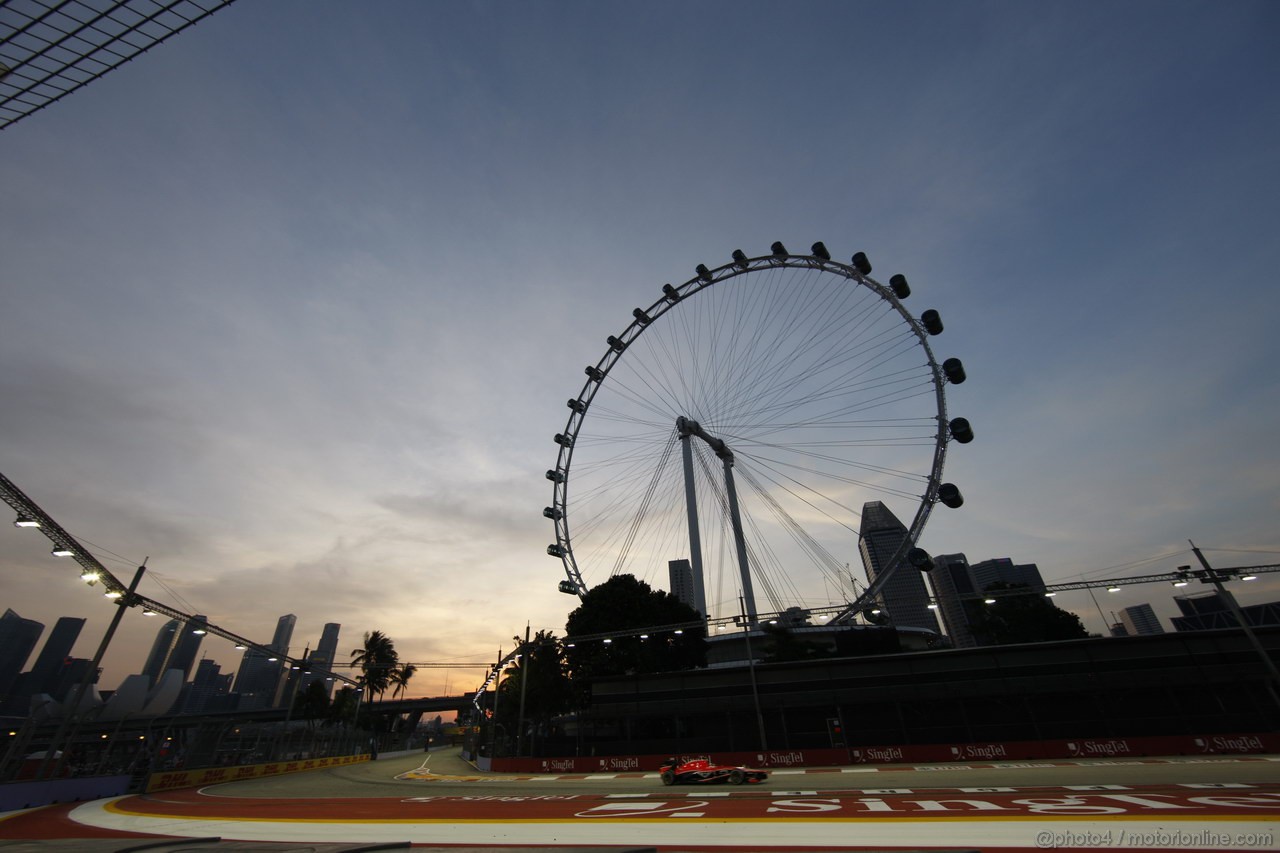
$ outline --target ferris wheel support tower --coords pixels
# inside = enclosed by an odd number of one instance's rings
[[[738,560],[746,618],[750,626],[757,622],[757,613],[733,472],[734,456],[724,441],[709,434],[696,422],[680,415],[675,424],[682,444],[687,514],[690,538],[691,560],[696,606],[704,620],[707,616],[703,571],[690,439],[696,436],[708,444],[723,464],[726,492]]]

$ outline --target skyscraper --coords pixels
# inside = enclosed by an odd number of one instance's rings
[[[194,669],[198,652],[205,635],[205,627],[208,621],[205,615],[193,615],[181,629],[174,643],[164,669],[177,669],[182,671],[184,680],[190,677]]]
[[[76,690],[88,674],[90,684],[97,684],[101,673],[101,666],[95,671],[92,666],[92,660],[83,658],[69,658],[60,668],[57,682],[50,692],[51,696],[59,701],[67,701],[73,699]]]
[[[1164,633],[1163,627],[1150,604],[1145,603],[1124,608],[1120,613],[1121,624],[1124,626],[1127,636]]]
[[[269,708],[274,698],[276,683],[281,670],[279,662],[271,663],[268,659],[269,655],[251,647],[245,651],[237,671],[233,691],[239,695],[239,710],[252,710]]]
[[[36,645],[44,627],[43,623],[21,617],[11,609],[6,609],[0,620],[0,700],[7,698],[18,676],[23,670],[27,660]]]
[[[1045,585],[1036,564],[1014,564],[1010,558],[996,558],[969,565],[970,572],[978,591],[983,591],[993,584],[1002,583],[1017,586],[1025,586],[1035,590],[1044,591]]]
[[[946,633],[955,648],[969,648],[978,645],[969,628],[975,603],[972,599],[964,599],[960,596],[977,593],[966,557],[963,553],[939,555],[934,558],[935,567],[928,575],[935,594]]]
[[[70,658],[73,647],[86,620],[78,617],[60,617],[55,624],[31,670],[28,684],[31,694],[42,693],[51,693],[58,681],[64,662]]]
[[[1174,601],[1182,615],[1170,619],[1176,632],[1222,628],[1239,628],[1239,623],[1223,596],[1217,590],[1200,593],[1174,596]],[[1280,624],[1280,602],[1272,602],[1239,606],[1242,614],[1249,625],[1256,626]]]
[[[324,669],[331,669],[336,660],[337,650],[341,625],[337,623],[326,623],[323,628],[321,637],[316,649],[312,653],[312,660],[318,664],[322,664]]]
[[[292,636],[296,623],[296,616],[292,614],[287,614],[279,617],[271,645],[271,649],[279,654],[287,656]]]
[[[225,709],[220,707],[220,697],[225,697],[230,688],[231,676],[221,674],[219,665],[212,660],[203,659],[198,662],[195,673],[184,697],[182,707],[184,714],[198,713]]]
[[[939,606],[946,632],[954,647],[965,648],[981,645],[973,635],[971,627],[981,616],[983,605],[975,596],[994,584],[1007,584],[1013,586],[1025,586],[1032,590],[1043,591],[1045,587],[1037,566],[1033,564],[1014,564],[1010,558],[996,558],[969,565],[965,554],[947,554],[934,557],[935,567],[929,575]]]
[[[915,627],[939,632],[938,622],[932,610],[928,608],[930,597],[921,572],[904,561],[902,566],[894,571],[879,594],[879,600],[894,627]],[[859,541],[859,549],[869,582],[873,583],[880,574],[890,568],[889,562],[908,536],[907,528],[881,501],[864,503]]]
[[[270,653],[264,653],[255,649],[246,649],[236,675],[234,690],[240,697],[240,709],[248,710],[272,707],[276,700],[277,690],[282,681],[283,661],[271,661],[270,657],[280,657],[287,655],[296,621],[296,615],[288,614],[279,618],[270,647]]]
[[[151,685],[154,686],[158,683],[163,672],[180,625],[177,620],[169,620],[159,628],[143,667],[142,674],[148,676]]]
[[[309,654],[307,660],[310,665],[309,671],[304,675],[299,689],[305,691],[311,683],[320,682],[324,684],[327,692],[332,688],[333,682],[329,673],[333,668],[336,658],[340,627],[340,623],[326,623],[322,631],[322,635],[316,649]]]
[[[670,594],[697,611],[697,607],[691,563],[687,558],[668,561]]]

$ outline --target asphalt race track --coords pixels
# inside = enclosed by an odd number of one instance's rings
[[[1280,756],[1076,760],[774,770],[768,782],[746,786],[662,787],[655,772],[527,776],[481,774],[452,751],[398,756],[374,762],[270,778],[15,812],[0,819],[0,851],[52,850],[117,851],[166,838],[190,840],[154,850],[353,850],[366,845],[410,844],[422,848],[471,847],[473,852],[521,847],[556,851],[589,849],[685,851],[1000,849],[1280,850]]]

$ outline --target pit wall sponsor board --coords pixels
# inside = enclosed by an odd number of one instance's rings
[[[150,776],[146,789],[148,793],[159,791],[196,787],[213,784],[280,775],[297,772],[342,766],[369,761],[369,754],[283,761],[260,764],[210,768],[188,771],[175,771],[154,773]]]
[[[859,746],[846,748],[777,750],[715,753],[678,753],[674,755],[636,755],[538,758],[493,758],[491,768],[494,772],[540,774],[588,774],[656,771],[673,757],[680,762],[706,758],[722,764],[767,768],[839,766],[858,764],[928,764],[954,762],[976,763],[1054,759],[1102,759],[1181,756],[1280,753],[1280,733],[1218,735],[1065,739],[1057,740],[887,746]]]

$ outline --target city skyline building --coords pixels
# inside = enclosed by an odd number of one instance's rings
[[[1046,586],[1036,563],[1016,564],[1009,558],[993,558],[969,565],[969,571],[978,592],[982,592],[995,583],[1000,583],[1016,586],[1025,586],[1042,592]]]
[[[58,678],[53,689],[49,693],[50,697],[62,702],[70,697],[77,686],[83,682],[87,674],[89,674],[89,683],[96,685],[101,674],[101,666],[94,672],[92,666],[92,660],[85,658],[72,658],[63,662],[59,671]]]
[[[182,671],[184,681],[190,678],[195,668],[197,656],[205,635],[205,627],[209,621],[205,615],[193,615],[181,628],[171,649],[164,670],[176,669]]]
[[[72,664],[71,651],[86,620],[78,617],[60,617],[49,634],[30,669],[20,673],[13,681],[2,706],[4,713],[27,714],[34,696],[46,694],[57,701],[64,697],[59,689],[65,668]]]
[[[30,670],[27,688],[27,692],[31,695],[39,693],[52,693],[56,687],[63,667],[71,658],[71,653],[82,629],[86,622],[85,618],[64,616],[59,617]]]
[[[307,665],[291,685],[281,676],[289,671],[279,662],[270,662],[269,657],[286,656],[298,621],[295,614],[279,616],[270,644],[263,653],[247,649],[236,672],[221,672],[222,667],[211,660],[197,660],[205,635],[194,633],[208,624],[207,616],[193,615],[187,624],[171,618],[158,627],[140,671],[154,688],[169,668],[179,670],[190,687],[199,675],[202,686],[217,674],[216,695],[244,694],[246,709],[270,707],[284,698],[282,688],[305,686],[321,680],[331,696],[335,681],[331,673],[338,663],[341,623],[325,623],[315,649],[302,653]],[[90,672],[90,659],[73,657],[74,648],[88,620],[82,617],[61,616],[41,646],[40,641],[46,626],[39,621],[24,618],[8,607],[0,618],[0,683],[7,685],[0,695],[0,711],[7,714],[26,715],[33,695],[46,694],[58,702]],[[230,710],[229,699],[218,699],[219,709]],[[96,684],[102,671],[100,666],[89,682]],[[205,700],[192,699],[191,709]]]
[[[928,574],[945,632],[954,648],[970,648],[983,645],[973,634],[972,625],[982,617],[983,602],[977,596],[993,585],[1025,586],[1030,590],[1043,592],[1046,586],[1035,563],[1016,564],[1009,558],[994,558],[975,563],[969,563],[964,553],[937,555],[934,559],[935,567]]]
[[[326,623],[323,627],[320,640],[312,654],[314,659],[324,664],[326,668],[331,668],[336,660],[337,651],[341,627],[340,623]]]
[[[691,562],[687,559],[676,559],[668,562],[670,593],[683,603],[697,611],[696,597]]]
[[[970,611],[976,605],[976,601],[963,599],[961,596],[978,592],[970,573],[967,557],[962,553],[935,556],[935,568],[928,573],[945,633],[955,648],[970,648],[978,645],[970,629],[972,615]]]
[[[239,697],[239,710],[253,710],[269,708],[274,699],[276,682],[280,673],[279,663],[269,662],[269,654],[250,648],[244,652],[234,680],[233,690]]]
[[[22,617],[11,608],[7,608],[0,618],[0,701],[7,700],[19,676],[22,672],[44,629],[43,623]]]
[[[273,701],[273,707],[284,707],[292,704],[305,683],[309,683],[307,679],[308,673],[301,664],[281,661],[283,677],[277,682],[277,691]],[[308,646],[300,657],[303,662],[310,660],[311,650]]]
[[[319,681],[325,685],[326,694],[330,694],[334,685],[331,674],[336,658],[341,625],[337,623],[326,623],[323,628],[320,640],[316,648],[306,657],[311,669],[303,676],[301,689],[305,691],[312,683]]]
[[[297,619],[295,614],[285,614],[278,619],[270,648],[278,654],[287,655],[289,650]]]
[[[1179,632],[1239,627],[1239,623],[1221,594],[1215,590],[1204,592],[1174,596],[1173,600],[1182,614],[1171,618],[1175,633]],[[1246,621],[1252,627],[1280,624],[1280,602],[1275,601],[1249,605],[1238,605]]]
[[[163,674],[167,660],[180,626],[179,620],[170,619],[158,629],[142,669],[141,673],[147,676],[151,686],[155,686]]]
[[[205,658],[198,662],[191,683],[184,688],[184,694],[180,701],[183,712],[188,714],[214,711],[235,710],[225,706],[229,703],[224,697],[229,697],[233,676],[221,674],[221,667],[211,659]]]
[[[272,657],[286,656],[296,623],[296,616],[291,613],[279,617],[268,653],[252,648],[245,650],[234,680],[234,692],[239,695],[239,709],[252,710],[274,707],[282,681],[283,666],[280,660],[272,661]]]
[[[921,628],[939,633],[939,624],[933,610],[929,609],[930,595],[921,572],[903,561],[902,567],[894,570],[876,598],[893,626]],[[863,504],[858,546],[869,583],[874,583],[877,577],[890,568],[890,562],[908,536],[908,529],[880,500]]]
[[[1158,634],[1165,632],[1152,606],[1148,602],[1123,608],[1120,612],[1120,622],[1124,627],[1126,635],[1131,636]]]

